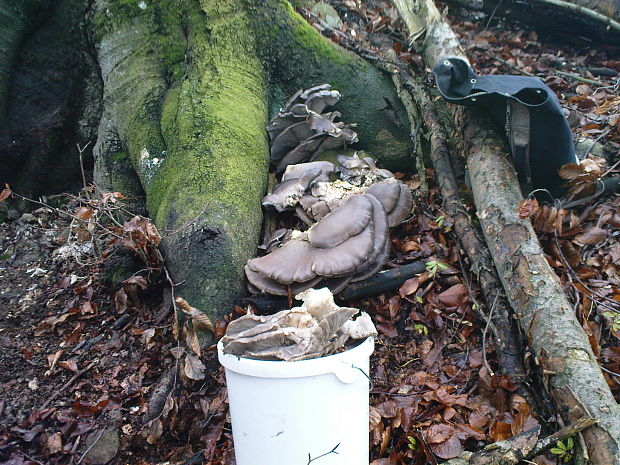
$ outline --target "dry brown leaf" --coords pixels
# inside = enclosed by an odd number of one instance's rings
[[[203,312],[189,305],[187,301],[181,297],[176,297],[176,302],[183,311],[186,314],[191,317],[193,327],[197,330],[202,331],[209,331],[214,332],[214,326],[208,316]]]
[[[200,380],[205,378],[205,374],[204,372],[206,368],[204,364],[200,360],[200,359],[190,354],[187,354],[184,363],[184,372],[187,378],[194,380]]]
[[[419,288],[420,282],[418,277],[414,277],[407,280],[403,283],[399,289],[399,294],[401,298],[408,296],[416,292]]]
[[[371,432],[377,427],[380,422],[381,424],[381,415],[377,409],[373,406],[370,406],[369,413],[369,431]]]
[[[63,448],[62,441],[62,437],[60,432],[56,432],[48,437],[47,443],[47,447],[50,455],[62,452]]]
[[[432,451],[439,457],[444,459],[448,459],[456,457],[463,451],[462,445],[456,434],[456,429],[450,425],[444,424],[434,424],[426,430],[426,439]]]
[[[575,243],[582,246],[595,244],[599,243],[605,239],[608,235],[608,231],[599,227],[593,226],[585,229],[583,233],[577,235],[574,239]]]
[[[78,371],[77,364],[75,360],[65,360],[67,361],[62,361],[57,364],[62,368],[66,370],[74,373]]]
[[[538,211],[539,207],[538,201],[534,198],[529,198],[521,201],[519,208],[519,216],[522,220],[528,218],[533,215]]]
[[[35,336],[40,336],[45,333],[54,329],[56,325],[66,320],[72,313],[65,313],[59,316],[53,316],[46,318],[40,322],[37,326],[34,331]]]
[[[201,349],[199,340],[196,332],[194,328],[189,326],[186,321],[183,327],[182,333],[185,341],[187,345],[196,355],[201,356]]]
[[[163,426],[162,422],[158,417],[145,425],[147,428],[147,437],[146,439],[149,444],[154,444],[161,436],[163,432]]]
[[[8,198],[11,194],[12,192],[8,184],[5,183],[5,187],[0,194],[0,202],[2,202]]]

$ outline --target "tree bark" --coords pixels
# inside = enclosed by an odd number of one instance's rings
[[[511,305],[542,369],[545,382],[560,414],[568,423],[584,415],[593,415],[600,423],[582,432],[593,464],[603,465],[620,463],[620,411],[602,374],[586,336],[562,290],[559,280],[547,262],[531,223],[518,218],[518,207],[522,198],[515,172],[506,153],[505,145],[491,129],[491,125],[475,112],[453,106],[451,109],[466,142],[467,162],[479,219],[496,267]],[[415,4],[406,0],[393,0],[397,7],[412,37],[425,37],[418,48],[430,68],[444,56],[457,56],[467,59],[456,37],[431,0],[424,0]]]
[[[323,38],[297,14],[287,1],[213,0],[155,0],[143,2],[104,0],[27,0],[23,2],[0,0],[0,25],[6,27],[0,39],[0,118],[29,132],[41,133],[32,121],[14,118],[13,95],[23,96],[63,114],[61,127],[81,128],[81,108],[69,105],[75,100],[89,108],[102,108],[89,126],[96,128],[94,149],[94,180],[105,190],[119,191],[134,200],[133,209],[145,200],[147,212],[163,234],[162,248],[173,280],[178,284],[177,293],[215,318],[229,312],[233,304],[244,294],[243,264],[255,254],[262,218],[260,200],[265,193],[269,155],[265,126],[269,118],[295,90],[327,82],[342,93],[341,103],[336,108],[347,122],[356,122],[361,143],[356,146],[379,158],[387,168],[403,170],[414,166],[406,126],[397,127],[385,111],[385,97],[390,99],[404,122],[407,118],[388,78],[362,59]],[[75,147],[68,158],[62,158],[64,144],[52,144],[54,132],[47,129],[37,150],[25,149],[15,155],[10,170],[0,169],[0,186],[9,180],[16,192],[24,193],[28,186],[40,187],[34,195],[46,193],[41,180],[56,176],[65,181],[80,172]],[[39,44],[49,37],[64,47],[48,46],[40,61],[46,66],[58,60],[64,64],[53,68],[63,86],[76,91],[38,93],[36,84],[28,87],[15,78],[21,59],[38,46],[30,41],[35,35]],[[3,141],[23,141],[0,124]],[[71,61],[86,50],[87,41],[94,60]],[[98,79],[99,91],[84,78],[91,72]],[[86,142],[67,129],[64,140]],[[35,75],[46,70],[25,66],[23,70]],[[7,152],[2,151],[0,167],[7,166]],[[35,181],[24,180],[19,173],[34,174]],[[63,46],[68,43],[77,53]]]

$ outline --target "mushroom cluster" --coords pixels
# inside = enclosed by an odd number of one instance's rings
[[[361,339],[378,334],[368,314],[354,308],[340,307],[334,303],[333,296],[327,288],[321,289],[310,289],[299,294],[296,298],[303,301],[303,305],[266,316],[248,314],[230,322],[222,341],[224,352],[243,357],[267,360],[279,360],[294,361],[315,358],[330,354],[342,347],[349,338]],[[359,313],[355,320],[350,319]]]
[[[377,183],[363,193],[350,195],[305,232],[293,231],[286,242],[266,255],[249,260],[245,267],[245,271],[251,291],[255,293],[263,292],[276,295],[296,294],[306,289],[319,285],[327,287],[334,293],[339,292],[350,283],[365,279],[376,273],[385,263],[389,255],[389,227],[399,224],[408,217],[412,206],[411,194],[407,186],[394,179]]]
[[[331,148],[336,133],[345,134],[347,128],[341,123],[333,123],[333,114],[319,115],[320,111],[338,100],[339,94],[326,84],[295,94],[267,127],[272,141],[271,156],[280,160],[279,170],[284,172],[280,183],[262,201],[262,206],[267,209],[272,208],[279,212],[294,210],[298,218],[309,227],[306,231],[280,229],[266,239],[262,247],[268,254],[247,261],[245,271],[251,292],[286,296],[319,286],[328,287],[334,295],[350,283],[366,279],[380,270],[389,257],[389,228],[401,224],[411,213],[412,199],[410,189],[389,171],[378,168],[371,157],[361,156],[356,152],[353,156],[337,155],[337,166],[328,161],[298,162],[299,148],[311,140],[321,140]],[[300,134],[302,123],[309,128],[327,128],[324,132],[319,131],[293,146],[293,134]],[[327,118],[333,126],[323,125],[321,118]],[[301,116],[307,117],[301,122],[296,122]]]
[[[271,159],[277,163],[276,170],[279,174],[284,171],[288,165],[295,164],[311,160],[323,151],[342,147],[347,144],[357,142],[358,138],[350,125],[334,121],[341,116],[339,112],[322,113],[324,109],[337,103],[340,97],[339,91],[331,90],[330,84],[324,84],[305,90],[300,90],[289,99],[267,126],[271,144]]]

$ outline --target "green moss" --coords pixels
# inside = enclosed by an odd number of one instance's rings
[[[119,152],[113,153],[111,157],[113,162],[118,162],[129,159],[128,158],[128,153],[124,151]]]

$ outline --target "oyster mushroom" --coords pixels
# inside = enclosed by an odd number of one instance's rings
[[[272,207],[281,212],[287,208],[295,206],[314,180],[319,177],[323,172],[317,168],[305,171],[299,178],[289,179],[277,185],[274,189],[272,193],[267,195],[263,198],[261,203],[264,208]]]
[[[340,244],[349,238],[362,232],[370,222],[372,215],[372,205],[366,196],[356,195],[358,196],[352,196],[338,208],[308,230],[308,239],[311,245],[318,248],[330,248]]]
[[[313,169],[320,169],[322,174],[313,181],[318,182],[329,182],[331,173],[335,172],[335,168],[334,164],[328,161],[317,161],[299,164],[288,165],[282,177],[282,181],[294,178],[298,178],[307,171]]]
[[[395,179],[391,179],[371,185],[365,192],[377,198],[383,206],[388,216],[389,227],[393,227],[398,225],[410,215],[413,202],[410,189],[403,183]]]

